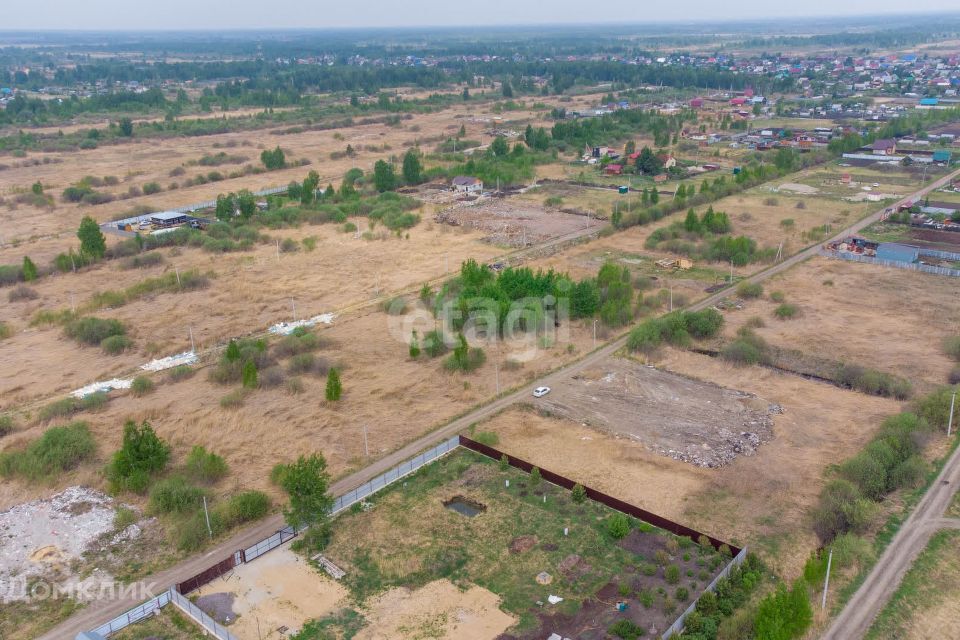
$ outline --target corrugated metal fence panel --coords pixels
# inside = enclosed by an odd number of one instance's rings
[[[454,436],[426,452],[422,453],[376,477],[364,484],[336,498],[330,514],[335,514],[366,498],[442,456],[454,449],[460,444],[458,436]]]
[[[156,611],[170,603],[171,600],[170,591],[165,592],[129,610],[110,621],[92,630],[93,632],[105,637],[123,629],[128,626],[142,620],[151,615]]]
[[[743,548],[733,559],[714,579],[705,589],[705,591],[714,591],[719,581],[728,576],[732,568],[743,563],[747,554],[747,548]],[[699,596],[662,635],[660,640],[666,640],[675,634],[680,633],[683,629],[686,617],[695,610]]]
[[[188,593],[210,582],[220,576],[228,572],[234,568],[236,555],[234,554],[187,580],[178,584],[177,591],[182,594]]]
[[[174,590],[171,590],[170,594],[172,603],[178,607],[199,624],[208,632],[221,640],[238,640],[226,628],[218,623],[212,618],[196,606],[188,599]]]
[[[848,261],[864,263],[909,270],[954,277],[960,277],[960,270],[921,264],[895,261],[885,260],[844,252],[834,252],[821,249],[820,254],[826,257],[837,258]]]
[[[919,252],[921,256],[928,256],[941,259],[949,260],[960,261],[960,253],[927,249],[921,248],[920,247]]]

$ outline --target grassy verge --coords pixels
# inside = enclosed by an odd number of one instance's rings
[[[867,635],[865,640],[879,640],[883,638],[910,638],[909,630],[916,629],[919,619],[926,619],[925,627],[932,631],[938,623],[937,615],[927,615],[946,602],[956,600],[960,593],[960,530],[943,530],[934,534],[927,547],[914,563],[897,590],[877,618]],[[941,629],[948,635],[948,625]]]

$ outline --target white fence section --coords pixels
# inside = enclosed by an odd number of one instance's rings
[[[238,640],[224,626],[219,624],[212,618],[192,603],[189,599],[175,591],[175,589],[170,589],[171,602],[189,616],[215,637],[221,640]]]
[[[908,270],[911,270],[940,275],[955,277],[960,277],[960,269],[953,269],[945,267],[880,259],[846,252],[835,252],[821,249],[820,254],[826,257],[842,259],[843,260],[877,265]],[[932,253],[925,253],[923,255],[932,255]]]
[[[92,630],[91,631],[104,637],[121,630],[130,625],[138,622],[152,615],[171,602],[170,591],[167,591],[129,610],[110,621]]]
[[[459,436],[454,436],[431,449],[405,462],[349,492],[336,498],[330,514],[334,514],[362,500],[399,479],[412,473],[427,464],[446,454],[459,446]]]
[[[714,591],[718,582],[723,578],[727,577],[732,568],[738,566],[743,563],[747,555],[747,549],[745,546],[732,560],[714,579],[706,588],[705,591]],[[661,640],[666,640],[672,636],[679,633],[683,630],[686,617],[695,610],[699,596],[661,636]]]

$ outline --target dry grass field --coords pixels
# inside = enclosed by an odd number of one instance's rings
[[[960,299],[957,295],[958,283],[954,278],[865,264],[844,262],[819,256],[765,283],[766,294],[762,299],[743,301],[743,309],[729,313],[724,333],[730,336],[751,317],[759,316],[766,324],[755,332],[773,345],[799,350],[811,355],[854,363],[904,377],[926,385],[945,384],[953,363],[942,351],[944,337],[957,334],[960,323]],[[780,322],[772,316],[777,304],[769,299],[769,292],[782,291],[787,302],[799,306],[800,317]]]

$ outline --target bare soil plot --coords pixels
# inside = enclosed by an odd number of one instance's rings
[[[960,299],[957,279],[875,265],[846,262],[817,257],[776,277],[764,285],[767,292],[782,291],[789,302],[798,306],[801,313],[796,319],[780,321],[773,318],[774,303],[767,298],[743,302],[743,310],[729,312],[724,332],[729,338],[749,317],[760,316],[766,324],[755,332],[773,345],[797,350],[823,358],[848,362],[902,376],[913,381],[930,385],[944,384],[953,365],[942,349],[943,338],[956,334],[960,325]]]
[[[220,622],[229,626],[230,631],[240,640],[256,640],[278,632],[281,627],[287,627],[289,635],[298,632],[306,621],[323,617],[337,610],[347,594],[346,589],[308,564],[304,558],[292,552],[288,546],[283,546],[249,563],[238,566],[231,572],[191,593],[190,596],[200,608]]]
[[[795,576],[818,541],[806,525],[807,511],[815,502],[824,482],[823,471],[861,449],[885,417],[900,410],[899,402],[866,396],[760,367],[736,368],[710,357],[666,348],[656,362],[658,367],[707,382],[734,387],[782,406],[785,413],[773,416],[773,439],[759,448],[755,455],[737,457],[732,463],[718,469],[701,468],[662,456],[629,439],[611,436],[576,422],[536,414],[519,408],[502,413],[479,427],[500,436],[499,448],[642,507],[711,534],[758,550],[775,569]]]
[[[601,365],[569,377],[553,387],[550,394],[532,401],[534,406],[542,412],[589,426],[635,441],[662,455],[703,467],[718,467],[730,463],[738,456],[755,454],[762,443],[773,438],[771,412],[767,402],[753,395],[646,366],[627,358],[610,358]]]
[[[603,223],[595,218],[584,215],[577,215],[505,198],[487,198],[474,205],[457,205],[441,212],[435,218],[436,222],[475,229],[485,234],[486,241],[499,246],[521,247],[533,245],[578,231],[599,228]]]

